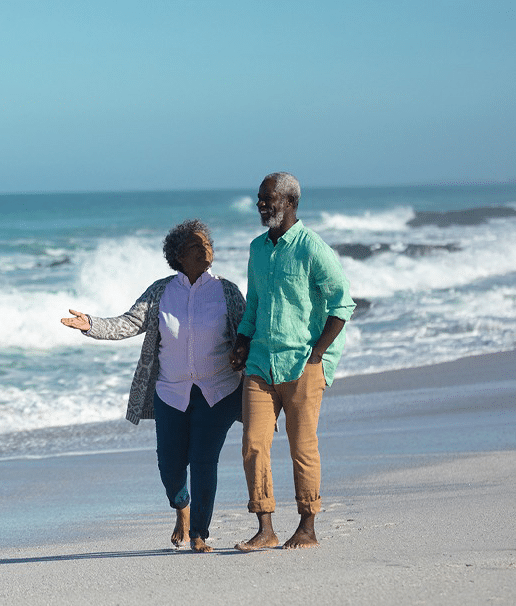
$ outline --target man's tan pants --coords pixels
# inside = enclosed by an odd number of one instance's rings
[[[306,365],[303,373],[299,379],[285,383],[268,385],[265,380],[255,375],[247,376],[244,382],[243,405],[243,460],[249,494],[248,510],[253,513],[266,513],[275,511],[270,453],[276,422],[282,407],[285,413],[287,432],[293,464],[295,491],[299,514],[314,514],[320,512],[320,458],[318,448],[317,428],[322,397],[326,385],[321,363]]]

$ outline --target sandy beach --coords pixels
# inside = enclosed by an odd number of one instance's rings
[[[128,440],[139,431],[141,448],[96,452],[30,458],[13,456],[0,462],[0,604],[37,606],[51,604],[115,606],[119,605],[202,603],[232,605],[261,603],[275,605],[314,603],[322,605],[512,605],[516,603],[515,471],[516,467],[516,355],[515,351],[474,357],[426,367],[359,376],[337,381],[324,398],[320,426],[320,444],[323,466],[323,510],[317,520],[319,548],[295,551],[277,549],[243,554],[234,549],[233,544],[254,534],[256,518],[246,512],[246,493],[240,459],[238,427],[233,428],[221,457],[218,497],[209,541],[216,551],[210,554],[195,554],[188,548],[174,550],[169,541],[174,519],[165,502],[156,469],[151,423],[135,429],[127,423]],[[281,542],[289,538],[297,523],[287,444],[282,423],[273,448],[273,471],[278,504],[274,525]]]

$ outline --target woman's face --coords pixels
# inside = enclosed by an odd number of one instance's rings
[[[202,232],[195,232],[186,243],[183,249],[182,255],[178,258],[183,268],[183,273],[188,276],[202,273],[210,267],[213,261],[213,250],[208,238]]]

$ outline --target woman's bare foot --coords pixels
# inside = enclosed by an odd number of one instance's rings
[[[315,514],[308,515],[302,515],[299,525],[293,536],[282,546],[285,549],[308,548],[318,546],[319,544],[316,537],[314,526]]]
[[[235,548],[241,551],[250,551],[265,548],[271,548],[275,547],[280,543],[272,527],[272,519],[270,513],[258,513],[259,527],[258,533],[246,542],[241,542],[235,545]]]
[[[190,506],[184,507],[186,508],[176,510],[176,524],[171,537],[171,542],[177,547],[187,544],[189,538],[190,520]]]
[[[193,551],[199,553],[205,553],[212,552],[213,548],[207,545],[203,539],[199,537],[198,537],[191,540],[190,544]]]

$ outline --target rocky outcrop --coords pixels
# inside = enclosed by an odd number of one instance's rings
[[[418,227],[426,225],[435,225],[442,228],[454,225],[476,225],[484,223],[490,219],[512,217],[516,216],[516,210],[510,207],[502,206],[497,207],[482,207],[456,211],[439,212],[417,211],[415,217],[407,222],[407,226]]]
[[[332,246],[339,255],[351,257],[356,260],[364,260],[372,256],[382,253],[389,252],[393,252],[411,257],[422,257],[435,251],[444,250],[450,252],[456,252],[462,249],[454,243],[440,244],[421,244],[411,243],[407,244],[402,248],[398,245],[394,246],[386,243],[379,243],[367,245],[359,243],[353,244],[340,244]]]

